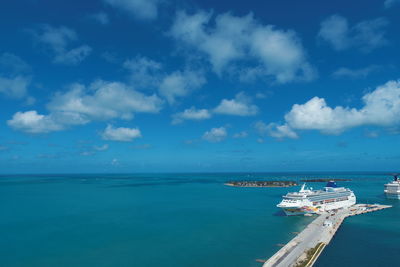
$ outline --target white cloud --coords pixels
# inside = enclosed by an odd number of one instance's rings
[[[266,141],[262,138],[258,138],[256,141],[258,142],[256,143],[262,144]]]
[[[254,125],[254,127],[257,133],[261,136],[265,136],[267,134],[268,130],[268,125],[261,121],[257,121]]]
[[[31,67],[23,60],[19,57],[11,53],[5,53],[1,54],[0,57],[0,71],[9,73],[13,74],[17,74],[29,72],[31,71]]]
[[[112,119],[116,119],[129,120],[133,118],[135,113],[158,113],[164,103],[160,98],[155,95],[148,96],[136,91],[130,87],[122,83],[116,82],[108,82],[99,80],[93,83],[88,87],[80,84],[73,84],[68,91],[56,93],[46,107],[49,111],[49,115],[39,115],[36,111],[18,112],[14,115],[13,119],[9,121],[9,125],[15,129],[31,133],[44,133],[52,131],[62,130],[71,126],[87,124],[92,121],[104,121]]]
[[[192,108],[186,109],[182,112],[174,114],[172,117],[173,117],[172,124],[177,124],[181,123],[185,120],[203,120],[211,118],[212,115],[211,114],[207,109],[197,109],[194,107],[190,107]]]
[[[109,17],[107,13],[103,12],[99,12],[90,15],[87,17],[103,25],[105,25],[109,24]]]
[[[104,140],[116,141],[125,142],[130,142],[134,139],[138,138],[142,136],[140,130],[137,128],[125,128],[123,127],[115,128],[111,125],[107,125],[106,129],[103,131],[101,135]]]
[[[267,124],[262,121],[259,121],[254,124],[254,127],[256,131],[259,135],[263,137],[268,135],[269,136],[279,139],[290,138],[294,139],[298,138],[298,136],[291,128],[291,127],[286,124],[280,125],[275,123],[271,123]]]
[[[105,144],[101,146],[96,146],[92,147],[95,149],[93,150],[100,151],[105,151],[109,149],[109,145],[107,144]]]
[[[3,77],[0,74],[0,93],[2,93],[12,98],[22,98],[26,96],[27,94],[27,89],[31,81],[31,78],[27,76],[21,76],[19,75],[11,78]]]
[[[54,131],[58,131],[63,129],[62,125],[56,123],[50,116],[38,114],[37,111],[31,110],[33,111],[22,112],[18,112],[13,115],[12,119],[7,121],[7,124],[14,129],[17,130],[29,133],[35,133],[33,134],[42,133],[46,133]]]
[[[223,99],[219,105],[213,110],[215,113],[228,115],[247,116],[252,116],[257,114],[259,110],[257,106],[252,104],[252,102],[251,98],[247,96],[242,92],[239,92],[235,97],[235,99],[227,100],[229,99]]]
[[[385,8],[389,8],[395,5],[400,3],[400,0],[385,0],[384,5]]]
[[[361,124],[363,116],[358,110],[340,106],[333,108],[329,107],[323,98],[315,97],[304,104],[295,104],[289,113],[285,115],[285,119],[292,128],[297,129],[319,130],[326,133],[336,134],[341,132],[348,128],[354,127]]]
[[[211,19],[213,14],[200,11],[192,15],[190,15],[185,12],[178,12],[173,25],[170,31],[170,35],[179,41],[205,55],[213,67],[214,71],[218,74],[235,69],[240,73],[245,72],[252,72],[252,76],[262,77],[266,76],[271,77],[278,82],[283,83],[295,80],[308,80],[313,78],[315,74],[312,68],[306,59],[306,54],[297,35],[292,31],[288,31],[280,30],[271,25],[263,25],[254,19],[252,14],[242,17],[237,17],[229,13],[222,14],[215,17],[215,24]],[[246,63],[252,67],[241,69],[237,63]]]
[[[335,71],[332,75],[337,78],[345,77],[350,78],[365,78],[370,74],[380,69],[380,67],[375,65],[372,65],[367,67],[358,69],[351,69],[343,67]]]
[[[158,10],[157,5],[158,5],[160,1],[158,0],[105,0],[103,1],[114,7],[127,12],[135,17],[135,18],[143,20],[151,20],[157,18],[158,14]]]
[[[227,136],[227,132],[225,127],[221,127],[217,128],[213,128],[209,131],[207,131],[203,134],[202,138],[207,141],[215,143],[223,141]]]
[[[9,53],[4,53],[0,55],[0,93],[1,93],[11,98],[21,99],[27,97],[29,102],[29,98],[27,95],[28,88],[31,82],[32,78],[30,74],[31,68],[28,64],[19,57],[13,54]]]
[[[56,63],[71,65],[76,65],[82,61],[91,53],[92,49],[87,45],[82,45],[72,48],[70,47],[72,43],[78,42],[78,37],[75,31],[65,26],[55,27],[46,24],[41,26],[37,29],[31,31],[34,37],[37,42],[45,47],[49,52],[53,54],[53,62]]]
[[[323,21],[318,36],[323,40],[329,43],[334,49],[339,51],[355,47],[360,49],[365,52],[368,52],[376,48],[386,45],[388,42],[385,38],[385,29],[388,24],[387,20],[383,18],[379,18],[372,20],[368,20],[362,21],[351,27],[349,25],[347,19],[339,15],[332,15]]]
[[[145,57],[139,56],[133,59],[126,60],[123,65],[125,69],[129,70],[131,83],[137,88],[146,89],[158,89],[159,94],[167,100],[169,104],[175,104],[177,98],[181,98],[186,96],[203,85],[206,81],[203,71],[195,71],[187,69],[183,71],[176,71],[168,74],[161,72],[162,68],[162,64],[160,63]]]
[[[124,68],[130,71],[130,79],[132,83],[135,87],[145,88],[147,89],[157,87],[160,83],[161,77],[160,71],[162,67],[161,63],[155,61],[145,57],[137,57],[133,59],[127,60],[122,64]]]
[[[281,125],[273,123],[269,123],[267,127],[267,131],[269,136],[279,139],[288,138],[296,139],[299,136],[286,124]]]
[[[83,45],[76,48],[71,49],[62,53],[58,53],[55,55],[54,62],[57,63],[75,65],[79,63],[85,59],[91,52],[92,50],[89,46],[85,45]]]
[[[80,84],[73,85],[70,90],[64,93],[57,93],[47,106],[52,113],[65,114],[75,114],[83,121],[118,119],[129,120],[133,118],[135,112],[156,113],[160,110],[163,102],[155,94],[148,96],[136,91],[125,84],[118,82],[109,82],[100,80],[91,84],[88,88]]]
[[[248,134],[246,131],[242,131],[242,132],[237,133],[233,135],[233,138],[238,138],[236,139],[241,138],[245,138],[249,135]]]
[[[187,96],[190,92],[201,87],[205,83],[205,79],[202,73],[199,72],[189,71],[180,72],[182,71],[177,71],[168,75],[163,78],[159,87],[159,91],[160,95],[164,96],[170,104],[175,104],[176,98],[181,97]]]
[[[364,105],[360,109],[340,106],[332,107],[328,106],[324,98],[315,97],[303,104],[295,104],[289,112],[285,116],[286,126],[293,130],[317,130],[327,134],[339,134],[348,129],[361,126],[367,126],[394,127],[400,125],[400,81],[389,81],[386,84],[379,86],[373,91],[364,95],[362,98]]]

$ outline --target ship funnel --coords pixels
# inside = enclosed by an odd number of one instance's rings
[[[336,188],[337,186],[337,185],[334,180],[330,181],[326,184],[326,187],[331,187]]]
[[[394,177],[394,181],[396,181],[400,180],[400,178],[397,176],[400,176],[400,174],[398,173],[392,173],[394,174],[390,174]]]

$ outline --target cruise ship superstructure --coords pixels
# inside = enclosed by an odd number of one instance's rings
[[[291,192],[286,194],[281,202],[276,207],[282,208],[286,215],[300,215],[316,213],[352,206],[356,203],[356,196],[350,189],[342,187],[337,187],[336,182],[331,181],[321,190],[317,190],[307,189],[304,183],[299,192]]]
[[[392,176],[394,176],[394,180],[393,181],[389,183],[384,185],[384,190],[385,194],[387,197],[388,198],[400,199],[400,178],[398,178],[399,174],[396,174]]]

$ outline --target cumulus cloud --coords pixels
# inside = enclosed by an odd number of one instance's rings
[[[389,8],[397,4],[400,4],[400,0],[385,0],[384,5],[385,8]]]
[[[137,128],[128,128],[122,127],[116,128],[111,125],[107,125],[106,129],[103,131],[101,135],[104,140],[116,141],[123,142],[130,142],[137,138],[138,138],[142,136],[140,130]]]
[[[49,115],[40,115],[35,111],[21,112],[17,112],[8,124],[15,129],[31,133],[45,133],[64,129],[76,125],[81,125],[86,124],[92,121],[103,121],[113,119],[129,120],[133,118],[135,113],[158,113],[164,103],[159,97],[153,94],[149,96],[136,91],[128,85],[117,82],[109,82],[100,80],[93,83],[87,87],[81,84],[74,84],[65,92],[57,92],[46,106],[49,111]]]
[[[234,99],[223,99],[217,107],[211,110],[205,109],[197,109],[193,106],[189,109],[184,110],[183,112],[177,113],[172,116],[173,117],[172,124],[177,124],[181,123],[185,120],[201,120],[210,119],[213,114],[231,115],[238,116],[252,116],[257,114],[259,110],[257,106],[252,103],[252,98],[248,96],[245,93],[241,92],[236,95]]]
[[[227,131],[225,127],[221,127],[217,128],[213,128],[210,130],[205,132],[202,137],[205,140],[209,142],[215,143],[223,141],[227,136]]]
[[[158,5],[160,1],[158,0],[103,0],[103,1],[111,6],[124,11],[127,12],[135,17],[135,18],[143,20],[149,20],[156,19],[158,15]]]
[[[21,76],[20,75],[10,78],[0,76],[0,93],[2,93],[12,98],[22,98],[26,96],[27,94],[27,89],[32,79],[28,76]]]
[[[0,93],[1,93],[9,97],[18,99],[27,97],[28,88],[31,82],[32,78],[30,74],[31,68],[28,64],[19,57],[13,54],[9,53],[4,53],[0,55]]]
[[[133,118],[135,112],[156,113],[161,109],[163,101],[154,94],[149,96],[135,90],[126,84],[118,82],[109,82],[100,80],[92,83],[88,88],[81,84],[73,84],[69,91],[56,93],[53,98],[47,106],[52,113],[71,114],[75,114],[83,121],[118,119],[129,120]]]
[[[240,138],[245,138],[249,135],[248,134],[246,131],[242,131],[242,132],[237,133],[233,135],[233,138],[239,139]]]
[[[283,83],[295,80],[310,80],[315,76],[315,72],[309,63],[307,62],[306,55],[300,40],[294,31],[288,30],[280,30],[271,25],[263,25],[253,18],[252,14],[243,17],[235,16],[229,13],[217,15],[213,22],[211,13],[200,11],[191,15],[183,11],[177,13],[174,23],[170,31],[171,36],[188,47],[206,56],[207,60],[211,63],[214,71],[218,74],[235,69],[244,76],[261,77],[267,76],[272,78],[278,82]],[[251,67],[239,68],[244,64]]]
[[[383,85],[379,86],[373,91],[364,95],[362,98],[364,105],[360,109],[340,106],[330,107],[323,98],[315,97],[303,104],[295,104],[289,112],[285,116],[285,124],[281,125],[293,130],[317,130],[327,134],[339,134],[348,129],[361,126],[395,127],[400,124],[400,80],[398,81],[390,81]]]
[[[318,34],[319,38],[327,42],[337,51],[345,50],[351,48],[358,48],[365,52],[371,51],[379,47],[386,45],[388,42],[385,37],[385,31],[388,21],[383,18],[379,18],[372,20],[368,20],[362,21],[353,26],[350,27],[346,18],[339,15],[333,15],[322,21],[320,30]]]
[[[172,124],[177,124],[181,123],[185,120],[203,120],[211,118],[212,115],[211,114],[207,109],[196,109],[196,108],[192,106],[191,108],[187,109],[186,109],[182,112],[174,114],[172,117],[173,117]]]
[[[18,112],[13,115],[12,119],[7,121],[7,124],[14,129],[17,130],[29,133],[37,134],[38,133],[47,133],[53,131],[58,131],[63,129],[62,125],[56,123],[50,116],[38,114],[37,111],[32,110],[25,112]]]
[[[87,45],[83,44],[76,47],[71,48],[71,43],[75,43],[78,41],[78,37],[75,31],[65,26],[55,27],[46,24],[42,25],[36,29],[30,31],[34,37],[35,41],[42,45],[49,52],[53,55],[53,62],[55,63],[71,65],[75,65],[79,63],[85,59],[91,52],[92,48]]]
[[[364,68],[354,69],[345,68],[345,67],[340,68],[334,72],[333,73],[332,75],[337,78],[365,78],[370,74],[380,69],[380,67],[375,65],[372,65]]]
[[[298,138],[298,135],[286,124],[280,125],[275,123],[271,123],[267,125],[267,132],[269,136],[279,139],[290,138],[294,139]]]
[[[109,149],[109,145],[107,144],[105,144],[101,146],[96,146],[92,147],[95,149],[93,150],[100,151],[105,151]]]
[[[190,71],[176,71],[164,77],[161,82],[159,86],[159,92],[161,96],[165,97],[170,104],[174,104],[177,98],[186,96],[192,91],[199,88],[206,82],[204,77],[202,73],[198,72]]]
[[[91,14],[87,17],[90,19],[103,25],[105,25],[109,24],[109,17],[107,13],[103,12],[99,12],[97,13]]]
[[[128,70],[129,70],[130,74],[130,79],[132,83],[135,87],[144,88],[148,89],[157,87],[160,83],[162,78],[160,71],[163,65],[160,63],[145,57],[138,56],[137,58],[127,60],[123,63],[123,67]]]
[[[245,93],[241,92],[236,95],[234,99],[223,99],[221,102],[214,110],[215,113],[228,115],[247,116],[252,116],[257,114],[259,110],[257,106],[253,104],[252,103],[252,99],[244,94]]]
[[[138,56],[137,58],[126,60],[122,66],[130,72],[130,81],[136,88],[147,89],[157,89],[160,95],[166,99],[169,104],[175,104],[176,100],[179,98],[185,97],[195,90],[201,87],[206,81],[203,71],[198,70],[194,71],[189,69],[168,73],[162,72],[162,64],[160,63],[145,57]]]
[[[12,74],[19,73],[28,73],[31,71],[31,67],[23,60],[19,57],[11,53],[6,52],[0,55],[0,70],[1,72],[14,73]]]

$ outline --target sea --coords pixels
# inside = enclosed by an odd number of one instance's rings
[[[294,180],[318,178],[344,178],[352,181],[338,182],[339,186],[349,187],[355,192],[358,202],[389,204],[394,208],[347,218],[314,266],[318,267],[373,266],[400,266],[400,200],[387,200],[383,193],[383,185],[392,179],[388,174],[378,173],[173,173],[122,174],[0,175],[0,266],[10,267],[23,266],[53,267],[74,266],[134,266],[143,267],[162,266],[166,267],[193,266],[262,266],[256,259],[266,259],[279,250],[279,245],[287,242],[312,221],[313,217],[296,216],[286,217],[276,206],[286,192],[299,190],[300,186],[287,188],[242,188],[226,186],[225,182],[233,180]],[[309,183],[310,188],[322,188],[326,183]]]

